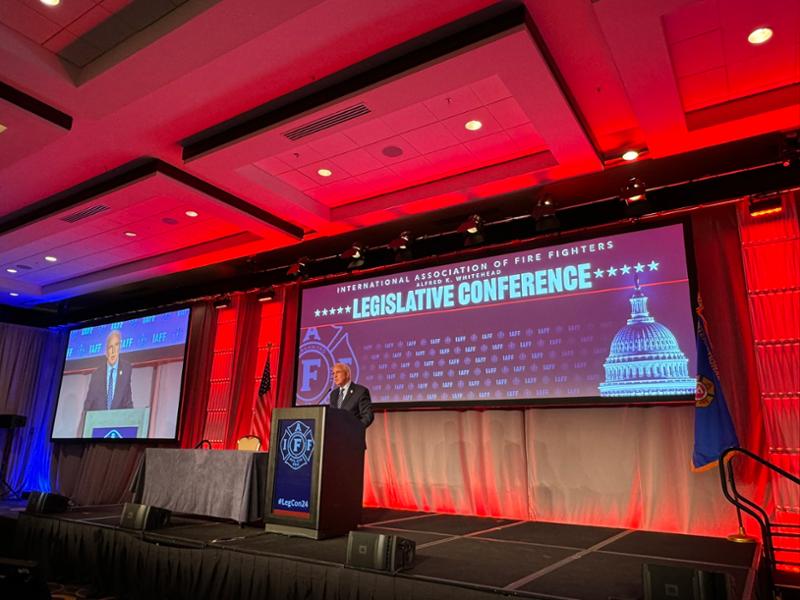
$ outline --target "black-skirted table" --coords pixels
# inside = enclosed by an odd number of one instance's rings
[[[133,489],[135,502],[165,508],[177,512],[230,519],[240,523],[252,522],[262,518],[264,510],[268,456],[266,452],[148,448],[136,474]]]

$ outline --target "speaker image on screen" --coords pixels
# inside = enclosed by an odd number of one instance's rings
[[[414,541],[396,536],[355,531],[351,531],[348,537],[346,567],[394,573],[411,567],[414,561],[416,545]]]
[[[52,493],[35,491],[30,493],[26,507],[25,512],[28,513],[40,514],[65,512],[68,508],[69,504],[69,500],[67,497]]]
[[[48,586],[37,562],[4,558],[0,558],[0,598],[17,599],[43,600],[52,598]]]
[[[642,564],[644,600],[727,600],[733,597],[733,581],[731,576],[725,573],[698,570],[688,567],[653,564]]]
[[[127,529],[148,530],[154,530],[165,526],[169,523],[171,515],[171,511],[165,509],[143,504],[125,503],[120,521],[120,526]]]

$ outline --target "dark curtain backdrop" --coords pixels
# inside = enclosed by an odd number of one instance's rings
[[[27,419],[26,426],[14,430],[6,480],[15,490],[32,489],[51,490],[50,476],[52,449],[49,439],[58,387],[60,383],[60,371],[66,344],[66,335],[62,332],[25,327],[0,323],[0,413],[24,415]],[[1,450],[10,431],[0,431]]]
[[[184,381],[182,404],[180,446],[184,448],[194,448],[203,438],[210,387],[210,378],[216,330],[216,311],[211,301],[203,301],[192,305],[186,366]]]

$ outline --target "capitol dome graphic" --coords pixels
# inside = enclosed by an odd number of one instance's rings
[[[610,352],[604,364],[606,380],[599,385],[600,397],[666,396],[681,395],[694,395],[697,381],[688,375],[688,360],[681,350],[675,337],[669,329],[650,316],[647,307],[647,297],[641,289],[638,276],[636,276],[634,292],[630,299],[631,315],[626,325],[617,332],[611,343]]]

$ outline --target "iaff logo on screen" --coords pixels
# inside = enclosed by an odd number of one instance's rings
[[[349,335],[341,325],[321,328],[311,328],[306,331],[301,341],[299,355],[299,383],[297,391],[298,402],[307,405],[321,404],[326,398],[332,384],[331,371],[335,363],[343,363],[350,366],[352,379],[358,382],[359,374],[359,365],[349,339]]]
[[[299,421],[296,421],[288,426],[283,435],[280,443],[281,455],[283,462],[293,470],[299,470],[310,462],[314,446],[313,433],[310,427]]]

